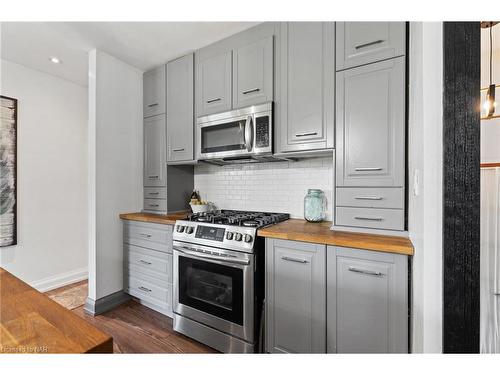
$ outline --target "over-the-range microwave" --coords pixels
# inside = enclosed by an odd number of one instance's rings
[[[197,160],[211,162],[217,164],[240,163],[277,160],[273,157],[273,102],[267,103],[201,117],[197,118],[196,135],[196,154]]]

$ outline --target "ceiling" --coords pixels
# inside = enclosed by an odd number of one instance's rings
[[[7,60],[63,78],[86,86],[88,79],[88,51],[95,48],[108,53],[121,60],[144,71],[164,63],[170,60],[256,25],[259,22],[1,22],[1,31],[0,57]],[[49,59],[53,55],[61,60],[61,64],[54,64]]]

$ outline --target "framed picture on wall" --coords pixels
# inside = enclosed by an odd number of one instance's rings
[[[0,96],[0,190],[1,195],[0,210],[0,247],[11,246],[17,243],[17,185],[16,181],[17,167],[17,99],[4,96]]]

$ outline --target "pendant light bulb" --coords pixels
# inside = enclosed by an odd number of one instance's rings
[[[495,112],[496,106],[497,104],[495,98],[495,85],[491,84],[488,89],[486,96],[486,100],[483,105],[483,107],[485,111],[487,117],[492,117]]]

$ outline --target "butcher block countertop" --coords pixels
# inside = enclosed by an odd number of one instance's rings
[[[306,242],[345,247],[357,248],[361,249],[395,253],[406,255],[414,255],[414,250],[413,245],[409,239],[404,237],[368,234],[352,232],[334,231],[330,229],[332,222],[311,223],[304,220],[294,219],[289,220],[258,230],[258,235],[264,237]]]
[[[189,212],[184,210],[183,212],[169,213],[165,215],[158,214],[144,213],[139,212],[137,213],[128,213],[120,214],[119,217],[124,220],[128,220],[145,222],[161,224],[174,225],[176,220],[181,220],[186,219]]]
[[[74,313],[60,305],[0,267],[0,353],[113,353],[113,342],[112,338],[78,316]]]

